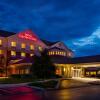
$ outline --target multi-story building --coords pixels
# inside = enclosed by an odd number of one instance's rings
[[[51,42],[39,39],[39,37],[30,30],[28,30],[18,33],[9,32],[0,30],[0,76],[5,76],[13,74],[29,74],[30,72],[30,68],[32,64],[33,60],[33,56],[36,55],[40,56],[40,52],[46,49],[48,50],[48,54],[50,57],[53,63],[55,64],[56,68],[56,74],[61,75],[65,77],[100,77],[100,55],[96,56],[85,57],[73,58],[74,53],[62,42],[59,41],[55,42]]]
[[[63,42],[48,42],[48,45],[46,40],[45,43],[43,40],[39,39],[39,37],[30,30],[28,30],[18,33],[16,33],[4,31],[1,30],[0,33],[0,64],[1,62],[0,67],[0,69],[4,69],[5,70],[7,75],[14,74],[26,74],[30,73],[30,67],[33,61],[33,57],[31,57],[35,55],[33,54],[40,55],[40,53],[43,49],[47,48],[48,50],[48,55],[53,56],[70,57],[72,57],[73,53],[70,49],[68,49]],[[4,74],[5,76],[5,73]]]

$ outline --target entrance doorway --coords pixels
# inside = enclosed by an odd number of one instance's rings
[[[77,68],[79,69],[75,68],[73,68],[72,71],[72,77],[81,77],[82,75],[81,76],[82,72],[81,74],[81,69]]]

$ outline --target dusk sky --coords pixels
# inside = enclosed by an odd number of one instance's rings
[[[32,29],[34,33],[36,33],[40,38],[52,41],[62,41],[71,49],[75,52],[75,56],[82,56],[95,55],[99,55],[100,53],[100,7],[100,0],[0,0],[0,29],[3,30],[14,32],[18,32],[23,31],[28,29]]]

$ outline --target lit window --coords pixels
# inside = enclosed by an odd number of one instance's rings
[[[16,42],[11,42],[11,46],[16,47]]]
[[[26,55],[23,51],[21,54],[21,57],[25,57]]]
[[[14,56],[16,56],[16,52],[15,51],[11,51],[11,55]]]
[[[21,45],[21,48],[26,48],[26,46],[23,42]]]
[[[66,52],[64,52],[63,55],[66,56]]]
[[[0,45],[2,45],[2,40],[0,40]]]
[[[57,50],[56,52],[56,56],[58,54]]]
[[[100,74],[100,71],[99,71],[96,73]]]
[[[60,55],[60,52],[58,52],[58,55]]]
[[[91,75],[96,75],[96,72],[90,72]]]
[[[52,53],[54,56],[54,51]]]
[[[70,57],[73,55],[69,52],[68,55]]]
[[[66,70],[66,68],[63,68],[64,73]]]
[[[52,51],[51,54],[52,56]]]
[[[42,51],[43,50],[41,46],[38,47],[39,51]]]
[[[34,46],[32,45],[30,45],[30,50],[34,50]]]
[[[26,69],[25,72],[25,74],[29,74],[30,73],[29,69]]]
[[[61,52],[61,55],[63,55],[63,52]]]
[[[60,55],[62,55],[62,52],[60,52]]]
[[[86,75],[89,75],[89,72],[86,72]]]
[[[0,50],[0,54],[3,54],[3,50]]]
[[[51,55],[51,52],[49,52],[49,55]]]
[[[31,58],[34,54],[30,54]]]
[[[49,55],[52,55],[52,52],[49,52]]]

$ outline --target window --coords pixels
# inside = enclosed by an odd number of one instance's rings
[[[91,75],[96,75],[96,74],[95,70],[94,72],[90,72]]]
[[[58,55],[58,52],[56,50],[56,55]]]
[[[30,50],[34,50],[34,46],[32,45],[30,45]]]
[[[89,72],[86,72],[86,75],[89,75]]]
[[[51,56],[53,54],[51,51]]]
[[[58,55],[60,55],[60,52],[58,50]]]
[[[62,52],[60,52],[60,55],[62,55]]]
[[[96,73],[100,74],[100,71],[99,71]]]
[[[53,55],[53,51],[52,53],[50,50],[49,55]]]
[[[43,50],[41,46],[38,47],[39,51],[42,51]]]
[[[71,57],[73,55],[69,52],[68,51],[68,56]]]
[[[21,48],[26,48],[26,44],[24,43],[22,43],[21,46]]]
[[[11,56],[16,56],[16,52],[15,51],[11,51]]]
[[[48,55],[50,55],[50,52],[48,52]]]
[[[16,42],[11,42],[11,46],[13,47],[16,47]]]
[[[61,55],[63,55],[63,52],[61,52]]]
[[[63,55],[66,56],[66,52],[64,52]]]
[[[21,57],[25,57],[26,55],[23,51],[21,54]]]
[[[2,45],[2,40],[0,40],[0,45]]]
[[[52,54],[54,55],[55,54],[53,50]]]
[[[3,50],[0,50],[0,54],[3,54]]]
[[[30,73],[29,69],[25,69],[25,74],[29,74]]]
[[[30,54],[31,57],[35,55],[34,54]]]

